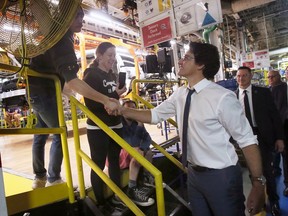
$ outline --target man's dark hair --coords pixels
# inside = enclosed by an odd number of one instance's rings
[[[248,70],[249,73],[251,73],[251,68],[250,68],[246,66],[241,66],[237,69],[239,70],[243,69],[244,70]]]
[[[194,42],[190,42],[189,47],[190,45],[190,52],[194,54],[195,61],[196,63],[201,65],[202,64],[204,65],[203,72],[204,77],[208,79],[213,79],[220,67],[220,59],[218,50],[216,46],[210,44],[204,43]]]

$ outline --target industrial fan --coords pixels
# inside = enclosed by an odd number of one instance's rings
[[[27,66],[29,63],[29,58],[37,56],[43,53],[57,43],[69,28],[74,18],[81,1],[79,0],[0,0],[0,47],[12,54],[17,58],[21,60],[21,67],[19,71],[19,79],[25,79],[28,83],[27,75],[29,70]],[[26,127],[31,128],[35,125],[36,119],[30,110],[30,115],[27,119],[27,123]],[[27,88],[28,102],[30,109],[29,88]]]
[[[80,2],[80,0],[17,0],[19,1],[11,0],[0,0],[0,6],[1,10],[0,17],[0,46],[17,57],[24,58],[28,58],[36,56],[44,52],[58,42],[68,29],[73,19]]]

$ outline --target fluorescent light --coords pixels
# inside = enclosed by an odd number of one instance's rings
[[[284,53],[288,52],[288,47],[284,47],[286,48],[276,49],[278,50],[269,51],[269,55],[275,55]]]
[[[172,45],[176,44],[176,41],[175,40],[171,40],[170,43]]]

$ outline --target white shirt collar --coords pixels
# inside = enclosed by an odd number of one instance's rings
[[[243,88],[239,87],[239,93],[240,95],[244,93],[242,92],[245,90],[247,90],[248,93],[251,93],[252,91],[252,85],[251,84],[245,89],[241,89]]]
[[[203,79],[196,84],[191,88],[192,87],[187,87],[190,89],[195,89],[196,93],[198,93],[212,82],[210,81],[205,78]]]

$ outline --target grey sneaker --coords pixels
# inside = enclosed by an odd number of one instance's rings
[[[34,181],[33,179],[32,188],[33,190],[39,188],[44,188],[46,184],[47,180],[47,177],[46,176],[42,178],[39,178],[35,177]]]
[[[140,190],[136,187],[130,188],[128,186],[127,195],[135,204],[136,204],[140,206],[149,206],[153,205],[155,201],[154,199],[147,196],[144,191]]]
[[[47,181],[46,186],[47,187],[52,186],[57,184],[61,184],[65,182],[60,178],[61,179],[55,180],[57,181],[51,182]]]

